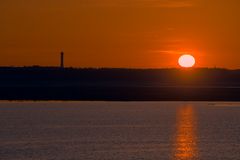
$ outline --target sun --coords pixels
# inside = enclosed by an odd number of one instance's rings
[[[178,61],[179,65],[184,68],[190,68],[194,66],[196,62],[194,57],[193,56],[188,54],[185,54],[181,56],[180,57]]]

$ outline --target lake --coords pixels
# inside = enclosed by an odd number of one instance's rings
[[[0,101],[0,159],[9,160],[116,160],[202,160],[237,160],[240,156],[240,103],[222,102],[67,102],[55,101],[44,102]]]

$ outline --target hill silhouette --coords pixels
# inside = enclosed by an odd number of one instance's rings
[[[210,69],[206,68],[186,69],[123,69],[99,68],[101,69],[87,68],[83,69],[69,68],[64,69],[55,67],[0,67],[0,99],[3,100],[96,100],[143,101],[156,101],[160,100],[193,101],[240,101],[240,70],[236,70],[218,69],[214,68]]]

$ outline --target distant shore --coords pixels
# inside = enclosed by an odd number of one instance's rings
[[[0,100],[77,100],[96,101],[100,100],[107,101],[240,101],[240,70],[212,69],[201,68],[185,70],[186,69],[92,69],[81,69],[67,68],[63,69],[55,67],[0,67]]]

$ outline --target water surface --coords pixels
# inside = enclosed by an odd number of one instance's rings
[[[81,159],[86,160],[154,160],[158,159],[175,160],[213,160],[239,159],[240,155],[240,103],[186,102],[7,102],[1,101],[0,106],[0,159],[13,160],[77,160]]]

